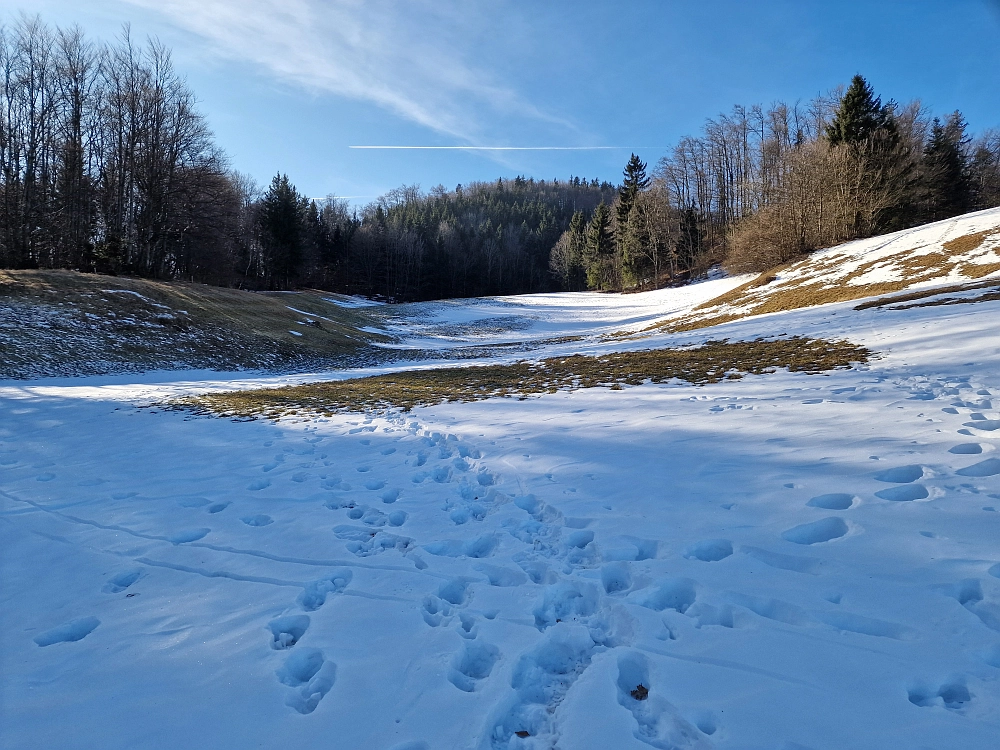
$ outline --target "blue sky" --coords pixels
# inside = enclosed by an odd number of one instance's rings
[[[128,21],[136,37],[157,36],[173,49],[176,66],[187,78],[233,167],[265,183],[278,171],[286,172],[303,193],[315,197],[336,194],[360,203],[401,184],[446,185],[524,174],[547,179],[574,174],[617,182],[631,149],[652,165],[683,135],[696,133],[705,119],[738,104],[806,100],[862,73],[885,99],[921,99],[939,115],[961,108],[974,131],[1000,125],[1000,0],[883,0],[827,2],[722,0],[609,2],[426,0],[403,2],[345,0],[0,0],[7,20],[21,10],[61,25],[77,23],[94,37],[111,38]],[[351,145],[610,146],[622,149],[540,151],[358,150]]]

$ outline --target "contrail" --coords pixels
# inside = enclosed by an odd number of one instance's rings
[[[456,150],[479,151],[569,151],[592,150],[623,150],[661,148],[662,147],[644,146],[540,146],[526,147],[504,146],[465,146],[461,145],[443,146],[397,145],[350,145],[349,149],[398,150]]]

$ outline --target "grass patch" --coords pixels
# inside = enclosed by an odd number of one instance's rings
[[[784,368],[793,371],[816,373],[867,362],[872,352],[849,342],[794,337],[786,339],[736,342],[711,341],[695,348],[657,349],[592,356],[578,355],[550,358],[536,362],[520,361],[512,364],[411,371],[362,378],[271,389],[251,390],[191,397],[175,401],[172,406],[229,417],[248,418],[274,418],[301,413],[328,415],[335,413],[397,408],[407,411],[415,407],[450,402],[472,402],[497,397],[519,397],[582,388],[605,387],[617,389],[646,382],[661,383],[677,379],[698,385],[739,378],[746,374],[764,374]]]
[[[694,308],[691,313],[655,324],[644,331],[681,332],[705,328],[753,316],[827,304],[852,301],[906,290],[916,284],[943,278],[956,272],[969,279],[981,279],[1000,270],[1000,262],[976,262],[977,258],[970,255],[1000,235],[995,229],[962,236],[943,243],[941,249],[922,252],[927,246],[911,248],[864,262],[849,271],[838,273],[838,266],[848,260],[844,255],[835,255],[819,260],[809,257],[789,263],[761,274],[750,281]],[[899,278],[873,283],[859,283],[867,274],[878,270],[888,271]],[[988,252],[977,256],[982,260],[987,260]]]
[[[369,344],[390,338],[360,329],[377,324],[377,308],[346,309],[327,299],[334,296],[320,292],[258,293],[183,282],[165,282],[55,270],[0,270],[0,377],[26,378],[56,375],[78,375],[156,369],[198,368],[219,369],[267,369],[312,366],[316,363],[345,361],[371,351]]]

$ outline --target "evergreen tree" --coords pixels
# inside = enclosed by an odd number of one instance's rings
[[[649,187],[650,181],[646,174],[646,163],[642,162],[633,152],[623,171],[624,181],[618,192],[618,200],[616,210],[616,216],[619,226],[624,228],[628,222],[628,217],[635,202],[636,195]]]
[[[932,221],[949,218],[970,211],[972,200],[967,150],[970,140],[966,134],[966,124],[960,112],[955,111],[943,125],[936,117],[932,125],[930,137],[924,151],[920,172],[921,194],[925,220]]]
[[[586,241],[587,222],[583,211],[575,211],[571,219],[570,227],[562,234],[550,253],[550,270],[558,279],[562,288],[567,291],[581,291],[587,288],[587,281],[584,260]]]
[[[303,260],[306,237],[305,211],[309,203],[302,199],[286,175],[279,174],[274,177],[268,190],[261,200],[258,218],[262,246],[271,271],[270,286],[283,285],[287,287],[298,274]]]
[[[893,115],[894,105],[891,101],[884,105],[864,77],[856,74],[841,100],[833,120],[826,128],[827,139],[832,146],[844,144],[855,145],[871,138],[877,131],[882,130],[893,136],[898,135]]]
[[[592,289],[605,289],[609,287],[611,262],[614,254],[614,249],[611,231],[611,218],[608,206],[602,201],[596,208],[587,228],[584,259],[588,287]]]

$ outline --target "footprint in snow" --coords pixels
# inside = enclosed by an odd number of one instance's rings
[[[496,646],[478,641],[464,643],[462,649],[452,659],[447,678],[454,686],[465,692],[475,692],[477,683],[489,677],[495,665],[500,657],[500,653]]]
[[[618,656],[618,678],[616,682],[619,704],[631,712],[638,725],[633,733],[636,739],[655,748],[668,748],[672,750],[709,750],[710,746],[703,735],[717,732],[717,725],[710,715],[705,717],[704,729],[695,726],[682,717],[674,706],[657,692],[651,682],[648,661],[645,655],[639,652],[630,651]]]
[[[983,451],[982,445],[978,443],[964,443],[953,446],[948,452],[952,454],[963,455],[972,455],[981,454]]]
[[[733,554],[733,547],[731,541],[724,539],[713,539],[699,542],[692,545],[688,548],[683,557],[690,559],[696,559],[705,562],[716,562],[725,559]]]
[[[336,673],[336,665],[324,658],[323,652],[318,649],[301,647],[289,655],[281,668],[276,673],[280,682],[293,688],[285,703],[303,715],[312,713],[334,684]]]
[[[920,500],[929,497],[929,492],[923,485],[917,484],[906,484],[901,486],[888,488],[874,493],[879,498],[895,502],[908,502]]]
[[[1000,459],[994,458],[990,458],[956,471],[956,475],[971,477],[983,477],[994,476],[1000,473]]]
[[[822,543],[843,537],[848,533],[849,527],[840,517],[828,517],[817,521],[797,526],[782,533],[781,537],[787,541],[802,545],[810,545]]]
[[[830,493],[811,498],[806,504],[811,507],[815,507],[830,510],[846,510],[851,508],[857,499],[855,495],[844,493]]]
[[[310,624],[310,618],[306,615],[289,615],[274,619],[268,625],[272,635],[271,648],[275,650],[284,650],[293,647],[304,635]]]
[[[120,593],[128,588],[140,579],[142,575],[142,569],[131,569],[117,574],[108,580],[102,590],[106,593]]]
[[[265,489],[271,485],[271,481],[262,479],[253,481],[248,485],[247,489],[250,491],[257,491]]]
[[[252,527],[262,527],[270,524],[274,521],[271,517],[265,514],[257,514],[257,515],[242,517],[241,521],[245,524]]]
[[[918,465],[907,465],[877,472],[874,476],[876,480],[881,482],[902,484],[914,482],[924,476],[924,470],[922,466]]]
[[[100,625],[100,619],[90,616],[72,620],[34,637],[34,641],[38,646],[43,647],[63,642],[74,642],[82,640]]]
[[[964,709],[972,700],[964,678],[960,676],[956,676],[936,687],[932,687],[925,684],[914,684],[908,690],[908,701],[914,705],[921,707],[942,706],[947,709],[956,711]]]
[[[56,475],[50,472],[46,472],[37,476],[36,480],[40,482],[46,482],[50,481],[54,479]]]
[[[176,545],[192,542],[199,540],[206,536],[212,530],[207,528],[202,528],[198,529],[194,529],[178,532],[166,539]]]

